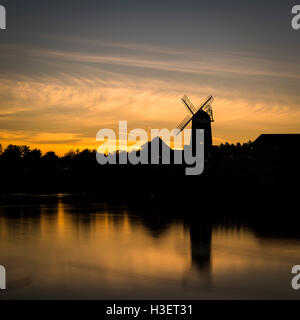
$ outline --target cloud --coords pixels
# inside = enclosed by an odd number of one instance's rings
[[[209,93],[215,96],[213,134],[216,143],[226,141],[241,142],[253,139],[262,132],[297,132],[300,125],[300,120],[297,67],[293,71],[290,64],[278,58],[274,66],[264,58],[231,53],[205,53],[172,51],[170,48],[159,48],[142,45],[97,42],[97,46],[121,48],[131,51],[123,55],[108,55],[67,50],[51,50],[39,47],[9,45],[1,45],[2,64],[8,59],[19,58],[26,61],[17,72],[2,77],[0,84],[0,138],[3,144],[15,142],[52,147],[61,150],[73,147],[96,146],[95,135],[98,130],[105,127],[117,129],[119,120],[129,120],[129,129],[136,128],[174,128],[186,115],[186,111],[179,99],[186,93],[197,106]],[[132,68],[142,69],[140,73]],[[22,69],[26,64],[28,68]]]
[[[13,57],[17,59],[21,57],[29,59],[42,59],[60,62],[71,62],[81,64],[99,64],[132,67],[144,69],[152,69],[160,71],[167,71],[180,73],[210,75],[215,75],[226,74],[230,76],[272,77],[292,79],[300,79],[300,69],[295,58],[285,59],[276,56],[268,57],[263,57],[242,53],[230,52],[194,51],[184,52],[173,49],[146,45],[95,41],[86,39],[87,40],[77,40],[77,43],[93,43],[110,48],[126,49],[130,51],[125,53],[119,50],[105,54],[101,53],[94,49],[87,53],[87,49],[79,51],[71,48],[70,46],[69,50],[54,50],[37,46],[31,46],[11,44],[4,44],[0,45],[0,56],[4,59]]]

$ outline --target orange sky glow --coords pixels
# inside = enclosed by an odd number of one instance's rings
[[[213,143],[217,145],[226,142],[232,143],[254,141],[261,133],[299,133],[300,123],[300,66],[298,52],[299,35],[290,28],[290,22],[281,17],[282,9],[277,12],[281,19],[272,22],[272,30],[266,27],[266,16],[255,7],[238,9],[247,11],[243,28],[237,15],[233,17],[231,9],[222,8],[218,18],[206,27],[217,8],[202,4],[183,8],[177,1],[171,13],[164,4],[141,4],[135,8],[113,6],[108,3],[97,3],[86,7],[86,15],[80,24],[71,16],[68,8],[61,4],[62,20],[56,20],[57,28],[52,28],[53,12],[46,6],[36,3],[36,10],[23,12],[20,8],[11,8],[26,21],[21,29],[17,21],[12,21],[9,28],[0,34],[0,144],[5,148],[8,144],[28,145],[32,148],[39,148],[44,152],[52,150],[61,155],[72,149],[98,148],[99,144],[96,140],[97,131],[104,128],[118,129],[119,120],[128,120],[128,129],[143,128],[148,132],[152,129],[174,129],[188,114],[180,99],[186,94],[197,107],[209,94],[214,96],[213,109],[215,121],[212,125]],[[81,7],[76,7],[72,14],[81,13]],[[176,11],[185,19],[176,20]],[[256,18],[256,25],[252,24],[254,14]],[[63,18],[68,12],[68,19]]]

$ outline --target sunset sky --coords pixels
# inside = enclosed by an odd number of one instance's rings
[[[138,128],[174,128],[188,113],[179,99],[186,93],[196,106],[210,94],[214,96],[213,108],[215,121],[212,126],[214,143],[229,142],[244,142],[254,139],[262,133],[300,133],[300,31],[291,29],[292,7],[297,1],[225,0],[172,1],[140,0],[97,0],[73,1],[45,0],[7,1],[1,0],[7,11],[7,30],[0,30],[0,144],[26,144],[44,151],[53,150],[60,154],[72,149],[88,147],[95,148],[100,144],[96,140],[96,132],[104,127],[116,129],[119,120],[128,120],[129,129]]]

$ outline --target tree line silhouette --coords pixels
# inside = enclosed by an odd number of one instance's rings
[[[298,166],[300,158],[299,147],[282,150],[272,149],[266,149],[265,145],[259,146],[254,142],[231,144],[227,143],[211,147],[210,156],[203,173],[199,176],[185,176],[185,165],[99,165],[96,159],[96,150],[85,149],[81,150],[71,150],[61,156],[52,151],[42,153],[40,149],[33,149],[25,145],[9,145],[4,149],[0,144],[0,172],[1,180],[0,189],[1,193],[22,192],[98,192],[104,197],[127,197],[133,194],[142,194],[148,197],[152,195],[164,195],[171,194],[175,185],[189,186],[183,190],[198,192],[199,188],[205,189],[212,186],[228,184],[246,185],[271,184],[282,184],[289,185],[300,178]]]
[[[32,149],[26,145],[15,145],[9,144],[4,151],[0,143],[0,160],[9,164],[17,162],[22,162],[23,165],[27,165],[40,163],[51,164],[65,164],[71,161],[80,161],[95,160],[96,150],[85,149],[81,151],[79,149],[75,151],[73,150],[68,151],[64,156],[59,156],[53,151],[48,151],[44,155],[40,149]]]
[[[78,148],[75,152],[73,149],[69,151],[62,156],[57,155],[54,151],[49,151],[43,154],[41,150],[36,148],[32,149],[26,145],[16,145],[10,144],[4,150],[0,143],[0,161],[2,161],[2,164],[15,164],[15,162],[22,163],[23,165],[27,165],[41,163],[47,164],[64,165],[72,165],[80,163],[84,163],[88,161],[95,162],[96,153],[96,149],[91,150],[87,148],[81,151]],[[249,142],[241,144],[240,143],[234,144],[225,143],[218,146],[213,146],[213,154],[220,154],[224,156],[234,157],[242,154],[249,153],[253,149],[251,140]],[[119,153],[117,150],[116,152],[118,155]]]

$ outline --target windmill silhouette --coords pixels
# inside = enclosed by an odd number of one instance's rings
[[[204,157],[206,160],[208,159],[209,151],[212,145],[212,141],[211,122],[214,122],[213,116],[213,112],[211,104],[213,102],[213,98],[211,94],[198,108],[195,108],[189,98],[185,95],[180,99],[191,114],[192,115],[187,115],[184,119],[177,127],[181,132],[192,120],[192,131],[191,140],[193,155],[195,155],[196,147],[196,129],[204,129]]]

